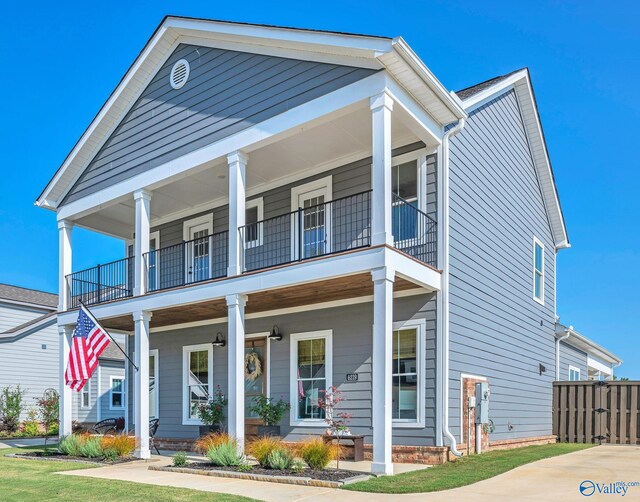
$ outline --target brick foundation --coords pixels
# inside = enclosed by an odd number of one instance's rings
[[[505,440],[489,441],[489,450],[500,450],[511,449],[528,446],[550,444],[557,442],[557,437],[552,435],[545,436],[541,436],[526,438],[509,439]]]

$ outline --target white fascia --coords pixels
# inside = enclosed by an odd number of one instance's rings
[[[228,153],[239,150],[247,153],[295,134],[302,126],[306,129],[317,126],[349,113],[360,106],[365,106],[365,99],[384,91],[386,83],[384,72],[380,72],[299,106],[222,140],[209,145],[83,198],[65,205],[58,212],[58,219],[76,219],[118,202],[140,188],[153,190],[186,175],[191,171],[224,159]]]

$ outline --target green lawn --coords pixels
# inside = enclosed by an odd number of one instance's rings
[[[422,470],[393,476],[379,477],[345,486],[346,490],[396,494],[430,492],[450,489],[474,483],[500,474],[525,464],[546,458],[586,449],[595,445],[558,443],[546,445],[532,446],[515,449],[490,452],[463,458],[456,461]]]
[[[33,502],[39,500],[128,501],[182,501],[215,502],[248,502],[252,499],[231,495],[205,492],[180,488],[154,486],[129,482],[59,475],[54,473],[62,471],[93,468],[89,465],[70,462],[60,462],[14,459],[5,457],[6,453],[18,453],[27,449],[42,450],[41,446],[17,449],[0,449],[0,500]]]

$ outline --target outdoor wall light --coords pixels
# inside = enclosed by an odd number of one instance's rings
[[[222,334],[219,332],[218,332],[215,339],[212,343],[213,346],[218,347],[223,347],[226,345],[226,341],[222,338]]]
[[[271,333],[268,338],[272,340],[280,341],[283,339],[283,335],[281,334],[277,325],[274,325],[272,329]]]

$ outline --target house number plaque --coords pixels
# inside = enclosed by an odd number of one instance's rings
[[[349,382],[353,382],[358,381],[358,374],[356,373],[350,373],[346,375],[346,381]]]

